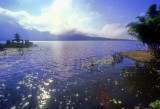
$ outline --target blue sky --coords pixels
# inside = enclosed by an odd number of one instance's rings
[[[53,34],[62,34],[68,31],[74,30],[80,32],[85,33],[89,35],[93,35],[93,34],[100,37],[123,38],[127,38],[131,37],[127,35],[127,29],[125,26],[132,21],[135,21],[136,16],[143,15],[149,6],[154,3],[160,5],[160,0],[0,0],[0,16],[4,15],[11,18],[10,20],[13,20],[26,29],[36,29],[40,31],[48,31],[52,33]]]

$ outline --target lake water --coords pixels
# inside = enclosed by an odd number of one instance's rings
[[[117,109],[126,108],[132,109],[136,106],[143,108],[148,107],[149,103],[159,98],[160,98],[160,75],[153,69],[157,69],[157,67],[150,67],[150,65],[145,64],[136,62],[132,60],[125,58],[119,63],[113,63],[112,54],[122,51],[137,49],[143,49],[136,46],[141,43],[137,41],[78,41],[72,42],[68,41],[64,42],[58,41],[52,42],[33,42],[39,45],[30,49],[21,49],[3,52],[0,56],[0,109],[60,109]]]

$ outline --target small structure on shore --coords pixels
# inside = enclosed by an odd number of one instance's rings
[[[33,44],[33,43],[28,40],[22,40],[19,34],[17,33],[16,33],[13,40],[6,40],[6,43],[4,44],[0,44],[0,50],[3,50],[5,48],[28,48],[34,45]]]

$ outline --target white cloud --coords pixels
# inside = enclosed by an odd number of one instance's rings
[[[62,33],[71,29],[75,29],[86,28],[88,26],[92,19],[88,16],[84,15],[82,12],[78,11],[78,12],[73,9],[72,2],[71,0],[55,0],[52,5],[46,9],[45,10],[40,16],[33,16],[26,19],[21,20],[20,23],[22,25],[30,27],[35,28],[42,31],[49,31],[55,34],[57,34]]]
[[[104,23],[107,21],[101,21],[101,16],[104,16],[99,12],[95,12],[91,10],[89,11],[85,11],[85,9],[76,9],[76,7],[74,7],[73,0],[54,0],[50,7],[44,9],[44,11],[40,14],[42,15],[36,16],[30,15],[30,14],[24,11],[15,12],[1,8],[0,9],[0,13],[3,14],[4,14],[13,18],[20,24],[24,27],[27,28],[34,28],[41,31],[49,31],[54,34],[59,34],[67,32],[65,31],[76,30],[84,33],[91,34],[95,34],[99,36],[105,37],[120,38],[125,38],[129,36],[126,33],[127,29],[126,31],[125,25],[119,24],[118,23],[114,24],[108,24]],[[95,26],[100,22],[105,24],[107,25],[102,26],[101,29],[95,29]],[[87,4],[86,8],[89,10],[90,4]]]
[[[125,24],[115,23],[113,24],[109,24],[105,25],[102,29],[102,34],[107,35],[105,36],[109,36],[113,38],[124,38],[128,37],[127,33],[127,29]]]
[[[30,17],[29,14],[24,11],[20,11],[16,12],[10,11],[6,9],[0,7],[0,14],[5,14],[3,15],[9,16],[18,20],[23,19],[25,18],[23,17],[28,17],[26,16]]]

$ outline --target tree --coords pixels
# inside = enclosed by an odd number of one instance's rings
[[[2,44],[0,42],[0,50],[3,50],[4,48]]]
[[[150,53],[155,56],[160,56],[160,39],[159,41],[160,33],[160,9],[157,9],[157,5],[156,4],[152,4],[148,9],[145,15],[144,16],[140,16],[136,17],[137,21],[129,23],[127,26],[128,28],[128,33],[144,43],[146,43],[148,46]]]
[[[18,44],[21,40],[20,36],[17,32],[14,37],[16,38],[14,39]]]
[[[6,43],[6,45],[11,45],[11,41],[9,40],[7,40]]]

